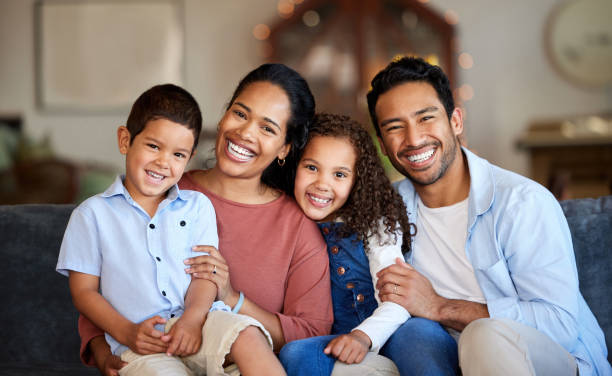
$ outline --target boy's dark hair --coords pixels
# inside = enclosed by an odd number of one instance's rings
[[[357,239],[363,241],[366,252],[368,249],[367,239],[377,233],[380,237],[379,220],[384,219],[384,233],[393,236],[399,224],[403,234],[402,250],[404,254],[410,251],[412,226],[408,220],[406,208],[401,197],[393,188],[383,168],[371,135],[357,122],[346,116],[322,113],[315,115],[313,125],[309,132],[308,140],[321,136],[347,139],[353,147],[356,154],[355,175],[355,182],[346,203],[335,214],[344,221],[336,227],[337,235],[341,238],[357,233]]]
[[[130,134],[130,143],[132,143],[137,135],[142,132],[148,122],[162,118],[185,126],[193,132],[194,136],[194,143],[192,151],[196,148],[202,127],[202,117],[199,106],[191,94],[181,87],[171,84],[155,85],[140,95],[133,105],[127,120],[127,128]]]
[[[251,84],[258,82],[268,82],[282,88],[289,100],[291,112],[287,125],[285,144],[291,144],[290,151],[286,158],[286,166],[280,166],[274,160],[263,172],[261,179],[263,183],[273,188],[280,189],[290,195],[293,195],[293,174],[289,168],[295,165],[298,156],[305,145],[309,127],[315,111],[315,100],[305,79],[297,72],[283,64],[263,64],[246,75],[239,83],[227,107],[229,109],[237,97]]]
[[[455,107],[449,80],[445,74],[439,66],[432,65],[417,57],[405,57],[390,63],[381,71],[375,76],[371,82],[372,89],[367,93],[367,98],[369,113],[378,137],[382,137],[375,111],[375,109],[379,96],[399,85],[409,82],[422,82],[429,83],[436,91],[439,99],[444,107],[448,118],[450,119]]]

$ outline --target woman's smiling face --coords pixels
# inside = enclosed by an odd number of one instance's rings
[[[238,95],[220,120],[215,151],[219,170],[229,176],[249,179],[253,178],[260,179],[263,172],[276,158],[283,159],[287,156],[291,145],[285,143],[287,127],[291,114],[289,98],[282,88],[268,82],[263,81],[250,84]]]

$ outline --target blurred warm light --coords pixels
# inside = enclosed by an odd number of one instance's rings
[[[320,21],[320,17],[318,13],[316,11],[310,10],[306,12],[303,14],[302,19],[305,25],[310,27],[314,27],[318,25]]]
[[[294,11],[294,4],[292,1],[288,0],[280,0],[278,3],[277,8],[279,15],[283,18],[287,18],[291,17]]]
[[[453,10],[448,10],[444,13],[444,17],[447,23],[452,25],[456,25],[458,23],[459,19],[459,17],[457,13]]]
[[[430,54],[426,56],[425,55],[424,60],[430,64],[439,66],[439,57],[435,54]]]
[[[424,3],[426,3],[430,1],[428,0],[419,0],[419,2]]]
[[[254,37],[259,40],[266,40],[270,35],[270,29],[267,25],[263,24],[259,24],[254,27],[252,32]]]
[[[418,21],[418,16],[414,13],[410,11],[405,10],[402,14],[401,20],[405,27],[406,27],[410,29],[414,29],[417,27]]]
[[[470,69],[473,67],[474,63],[473,58],[469,53],[464,52],[459,55],[458,60],[459,65],[464,69]]]
[[[292,0],[293,3],[297,5],[303,3],[304,0]]]
[[[474,96],[474,90],[470,85],[466,84],[464,84],[458,89],[459,97],[462,101],[467,101],[471,100]]]

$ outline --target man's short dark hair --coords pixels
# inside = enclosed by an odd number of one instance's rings
[[[163,84],[152,87],[139,96],[133,105],[127,120],[127,128],[130,134],[130,143],[132,143],[135,137],[142,132],[148,122],[162,118],[183,125],[192,131],[194,135],[194,143],[192,151],[196,148],[202,127],[202,116],[198,103],[191,94],[181,87],[171,84]]]
[[[390,63],[374,77],[371,83],[372,88],[367,95],[368,108],[372,122],[378,136],[381,136],[378,120],[376,116],[375,109],[379,96],[395,87],[408,82],[425,82],[430,84],[436,91],[439,99],[443,105],[449,119],[449,121],[454,110],[454,102],[448,78],[439,66],[432,65],[417,57],[405,57]]]

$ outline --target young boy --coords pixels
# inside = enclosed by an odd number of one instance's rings
[[[183,260],[196,254],[190,249],[195,245],[219,246],[214,208],[206,196],[198,192],[179,189],[177,185],[190,158],[194,155],[201,127],[202,119],[198,104],[188,92],[172,84],[154,86],[142,94],[133,105],[126,126],[120,126],[117,132],[119,151],[126,156],[126,171],[104,192],[88,199],[74,210],[64,236],[56,270],[68,276],[71,293],[76,308],[104,331],[112,352],[128,363],[120,374],[193,374],[222,374],[225,355],[232,355],[238,336],[265,335],[271,345],[271,339],[261,324],[248,316],[236,315],[221,301],[213,303],[217,292],[216,284],[204,279],[191,279],[184,271]],[[230,341],[224,337],[226,331],[237,333]],[[241,331],[250,326],[259,327],[261,331]]]

